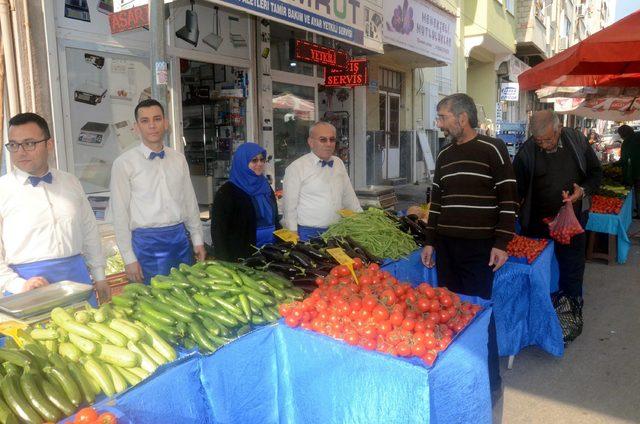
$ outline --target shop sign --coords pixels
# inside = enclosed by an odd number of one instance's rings
[[[375,4],[369,4],[371,0],[315,0],[311,1],[297,0],[216,0],[212,2],[240,10],[245,12],[312,32],[383,53],[382,43],[372,43],[373,38],[369,34],[365,38],[365,9],[367,9],[367,16],[373,16],[370,10],[376,8]]]
[[[350,59],[350,57],[348,53],[342,50],[337,50],[304,40],[297,40],[290,40],[290,56],[293,60],[311,63],[341,69],[347,69]]]
[[[509,83],[500,83],[500,101],[512,101],[517,102],[519,99],[519,84],[511,82]]]
[[[139,28],[149,26],[149,17],[148,4],[127,9],[116,13],[109,14],[109,21],[111,34],[114,34]]]
[[[325,68],[324,75],[324,85],[329,87],[350,86],[350,87],[357,86],[364,86],[368,85],[368,64],[367,59],[354,59],[349,62],[349,67],[345,70],[341,69]]]
[[[384,0],[384,9],[385,23],[383,33],[383,43],[391,44],[416,53],[448,63],[453,63],[455,41],[456,17],[431,4],[414,0]]]

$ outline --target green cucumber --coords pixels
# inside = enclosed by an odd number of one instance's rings
[[[80,389],[85,402],[90,405],[94,403],[95,400],[96,390],[93,386],[88,376],[83,369],[76,363],[70,363],[68,366],[69,372],[72,377],[75,381]],[[97,391],[99,394],[99,387]]]
[[[44,378],[41,382],[42,391],[49,401],[59,409],[65,416],[69,416],[73,414],[76,410],[64,393],[55,386],[50,382]]]
[[[37,384],[35,375],[31,372],[25,371],[19,379],[20,387],[26,399],[38,414],[47,421],[54,422],[59,421],[62,417],[61,411],[57,409],[55,405],[45,396],[43,394]]]
[[[174,348],[161,337],[154,329],[147,325],[141,324],[149,336],[151,340],[151,346],[169,361],[173,361],[177,359],[177,354]]]
[[[155,304],[160,303],[156,301],[154,304],[146,300],[142,300],[139,304],[139,308],[141,312],[163,323],[168,326],[172,326],[175,325],[175,318],[166,313],[161,312],[155,308]]]
[[[104,394],[108,397],[112,397],[115,393],[115,389],[113,383],[109,374],[99,362],[94,359],[90,357],[86,357],[83,365],[88,375],[95,379]]]
[[[54,366],[48,366],[43,370],[49,377],[52,381],[57,383],[61,387],[68,398],[74,406],[78,407],[82,401],[82,394],[77,384],[69,374],[66,369],[62,369]]]
[[[9,407],[13,412],[21,421],[29,423],[42,423],[43,421],[39,415],[31,406],[25,398],[21,390],[19,389],[16,375],[9,373],[4,377],[0,383],[0,391],[6,402]]]
[[[191,322],[193,318],[190,314],[182,311],[170,305],[157,300],[148,301],[153,309],[154,308],[158,313],[179,321],[186,322]]]
[[[0,396],[0,424],[18,424],[18,420],[9,407]]]
[[[128,385],[126,380],[117,368],[111,364],[107,363],[103,365],[109,374],[112,381],[113,381],[114,387],[116,393],[120,393],[127,389]]]
[[[138,342],[138,346],[156,363],[159,365],[163,365],[169,361],[161,354],[150,346],[143,342]]]
[[[29,357],[22,353],[17,350],[2,348],[0,351],[0,362],[8,362],[15,365],[23,368],[27,366],[31,365],[31,361]]]
[[[150,357],[140,348],[139,348],[137,344],[131,341],[130,341],[127,346],[132,352],[134,352],[140,356],[140,367],[149,373],[153,373],[157,369],[158,365],[154,360]]]

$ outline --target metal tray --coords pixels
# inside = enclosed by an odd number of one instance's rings
[[[70,281],[63,281],[52,284],[26,292],[6,297],[0,298],[0,311],[17,318],[23,318],[49,312],[53,308],[61,306],[65,306],[83,301],[88,299],[93,289],[92,285],[78,283]]]

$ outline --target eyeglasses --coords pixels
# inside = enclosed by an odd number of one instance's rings
[[[22,147],[24,151],[34,151],[37,144],[48,141],[50,139],[48,138],[36,141],[26,141],[21,143],[13,142],[9,142],[5,144],[6,147],[10,152],[15,153]]]

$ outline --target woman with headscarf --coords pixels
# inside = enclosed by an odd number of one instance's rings
[[[211,228],[214,252],[214,256],[219,259],[231,261],[250,256],[254,251],[253,246],[259,247],[274,240],[273,231],[280,228],[277,218],[277,208],[275,195],[264,173],[266,158],[266,150],[257,144],[248,142],[241,145],[233,156],[229,181],[224,184],[217,192],[214,199],[212,224]]]

